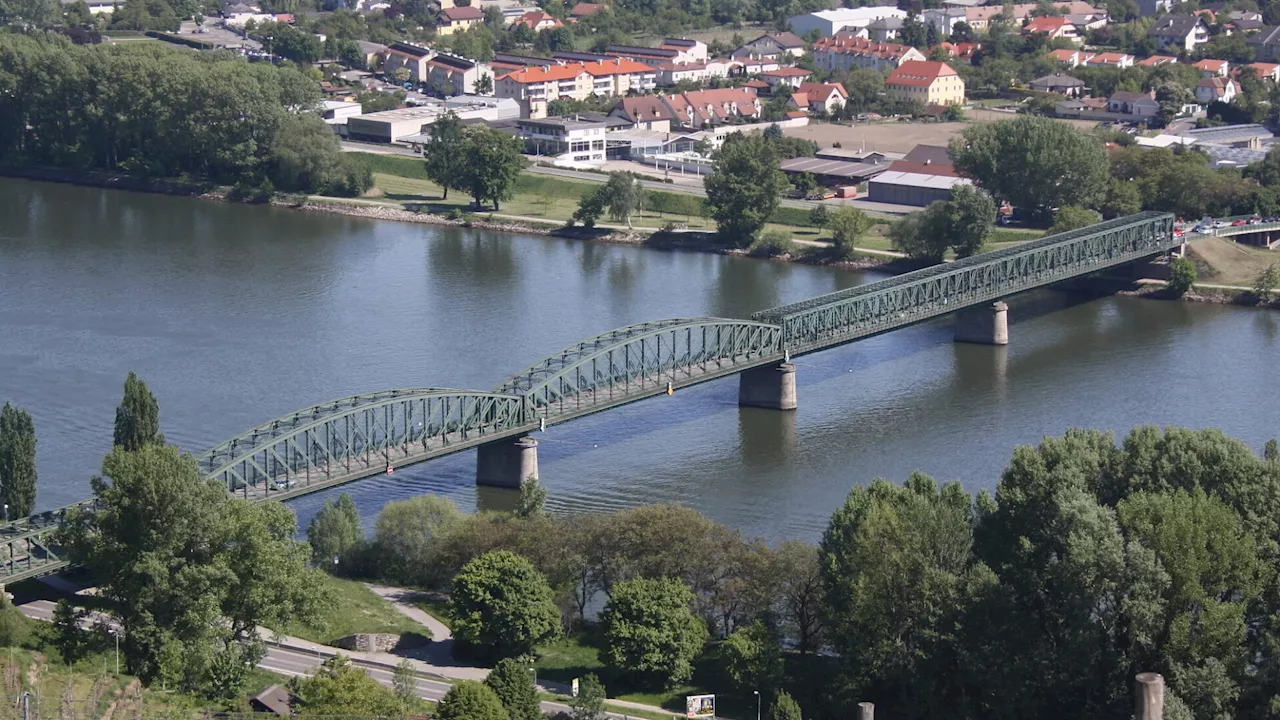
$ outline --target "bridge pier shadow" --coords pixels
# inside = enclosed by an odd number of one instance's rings
[[[740,447],[743,465],[756,467],[788,464],[793,459],[797,445],[797,413],[750,407],[740,407],[738,415]]]

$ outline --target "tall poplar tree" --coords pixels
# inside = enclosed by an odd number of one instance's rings
[[[0,412],[0,501],[7,505],[7,519],[22,517],[31,514],[35,501],[37,477],[36,464],[36,438],[34,424],[30,414],[6,402]]]
[[[159,431],[159,413],[157,400],[144,381],[140,380],[132,370],[125,381],[123,400],[117,408],[114,429],[114,445],[122,447],[127,451],[136,451],[149,444],[163,444],[164,440]]]

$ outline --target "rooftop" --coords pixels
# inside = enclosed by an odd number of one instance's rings
[[[1228,144],[1246,141],[1256,138],[1270,138],[1274,135],[1261,124],[1243,124],[1219,127],[1189,129],[1179,133],[1182,137],[1192,138],[1200,143],[1213,144]]]
[[[885,82],[900,85],[927,87],[941,77],[958,76],[957,72],[946,63],[933,61],[906,61],[889,75]]]
[[[779,168],[785,172],[806,172],[815,174],[853,179],[861,179],[880,174],[888,169],[888,163],[871,163],[803,157],[798,157],[782,161]]]
[[[946,175],[938,175],[888,170],[874,177],[871,182],[886,184],[947,190],[958,184],[972,184],[972,180]]]

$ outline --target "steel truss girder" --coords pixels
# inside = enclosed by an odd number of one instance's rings
[[[1174,217],[1169,213],[1143,212],[1077,230],[935,266],[863,286],[756,313],[752,319],[783,325],[786,350],[793,355],[810,352],[869,336],[1085,274],[1146,258],[1177,246],[1182,241],[1173,235]]]
[[[520,394],[527,399],[533,412],[549,420],[579,415],[663,392],[668,388],[691,384],[757,365],[764,359],[782,357],[781,327],[767,323],[717,318],[682,318],[630,326],[579,343],[509,379],[496,390],[502,394]]]
[[[426,388],[357,396],[319,405],[260,426],[201,455],[197,461],[204,476],[224,483],[230,492],[256,497],[269,497],[274,493],[298,494],[296,489],[314,485],[327,486],[345,478],[366,476],[407,461],[411,462],[468,447],[518,431],[534,422],[522,397],[478,391]]]

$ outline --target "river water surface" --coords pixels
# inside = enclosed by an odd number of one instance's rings
[[[111,441],[113,417],[127,371],[136,370],[158,395],[166,438],[194,454],[259,423],[323,400],[391,388],[428,386],[491,389],[508,376],[586,337],[626,324],[675,316],[747,316],[753,311],[860,284],[876,276],[837,269],[388,222],[0,178],[0,397],[32,411],[37,427],[41,510],[81,500]],[[1068,306],[1065,295],[1047,292],[1012,303],[1010,347],[955,345],[946,319],[798,359],[800,408],[795,414],[737,408],[737,379],[725,379],[557,426],[539,434],[541,473],[555,511],[602,510],[655,502],[680,502],[754,535],[816,539],[850,488],[880,476],[899,481],[916,469],[978,489],[993,488],[1014,447],[1080,425],[1124,431],[1143,423],[1220,427],[1257,447],[1280,432],[1280,407],[1275,400],[1280,314],[1232,307],[1110,298]],[[384,502],[430,492],[452,497],[465,509],[510,504],[513,492],[475,488],[472,451],[346,486],[370,522]],[[332,492],[292,502],[304,522]]]

